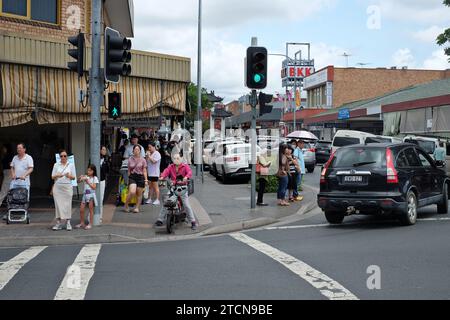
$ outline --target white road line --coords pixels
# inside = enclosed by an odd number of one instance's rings
[[[66,274],[55,296],[54,300],[83,300],[85,296],[89,283],[93,275],[97,259],[101,249],[101,244],[97,245],[87,245],[83,247],[73,263],[73,265],[68,267]]]
[[[237,233],[229,235],[239,241],[272,258],[319,290],[321,294],[331,300],[359,300],[356,296],[337,282],[305,263],[275,248],[241,233]]]
[[[0,292],[4,288],[13,277],[19,272],[21,268],[38,255],[47,247],[43,246],[38,247],[32,247],[22,252],[13,258],[7,261],[0,265]]]
[[[283,230],[298,229],[317,228],[326,227],[331,225],[327,224],[318,224],[316,225],[306,225],[294,226],[276,227],[269,227],[263,229],[265,230]]]

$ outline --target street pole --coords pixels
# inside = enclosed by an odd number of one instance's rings
[[[198,104],[197,115],[197,120],[201,126],[197,133],[201,132],[201,136],[197,136],[196,139],[197,143],[201,146],[201,150],[203,150],[203,141],[202,137],[203,133],[202,126],[203,122],[202,121],[202,87],[201,76],[202,40],[202,0],[198,0],[198,50],[197,83]],[[201,170],[202,178],[203,183],[203,161],[198,158],[197,162],[201,162],[200,168],[198,164],[196,166],[196,177],[199,178]],[[199,150],[197,157],[202,157]]]
[[[257,149],[256,120],[257,116],[256,112],[257,100],[257,90],[252,90],[250,99],[250,103],[252,108],[251,137],[251,165],[252,169],[251,176],[251,209],[256,209],[256,172],[257,154],[256,156]],[[258,46],[258,41],[256,37],[253,37],[251,43],[252,46]]]
[[[100,66],[101,57],[102,15],[102,0],[93,0],[91,8],[92,16],[92,24],[91,28],[92,32],[92,63],[90,73],[90,79],[89,83],[90,89],[91,113],[90,147],[90,156],[91,162],[97,169],[97,175],[100,175],[100,150],[101,128],[101,118],[100,109],[104,92],[104,77]],[[95,210],[94,221],[89,221],[95,225],[101,225],[100,209],[99,206],[95,206]],[[100,188],[97,188],[96,193],[97,199],[100,199]]]
[[[256,152],[257,152],[256,148],[257,142],[256,127],[257,109],[256,111],[257,99],[257,91],[253,89],[250,100],[252,109],[251,138],[251,164],[252,168],[251,177],[251,209],[256,209],[256,169],[257,157]]]

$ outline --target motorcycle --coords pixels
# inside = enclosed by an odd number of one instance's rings
[[[163,203],[164,206],[167,210],[166,225],[166,229],[169,234],[171,234],[175,225],[182,222],[185,222],[187,217],[182,201],[182,197],[188,192],[188,182],[177,180],[177,182],[167,181],[167,186],[169,191],[167,196]]]

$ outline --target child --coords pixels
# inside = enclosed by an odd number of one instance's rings
[[[80,217],[81,223],[75,227],[79,229],[82,228],[86,230],[92,229],[93,221],[94,210],[94,206],[98,206],[95,191],[99,182],[96,172],[96,167],[90,164],[87,170],[87,175],[80,176],[78,180],[80,182],[84,182],[85,184],[83,196],[80,208]],[[89,225],[85,226],[85,208],[87,202],[89,206],[90,216]]]

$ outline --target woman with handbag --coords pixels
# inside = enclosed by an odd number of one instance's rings
[[[257,158],[257,163],[256,167],[257,179],[259,183],[259,188],[258,192],[257,205],[260,206],[268,206],[265,202],[264,204],[263,198],[265,191],[266,186],[268,182],[269,174],[269,169],[271,165],[271,162],[266,159],[266,156],[267,150],[262,150],[260,155]]]
[[[290,173],[288,186],[289,202],[296,202],[295,191],[298,187],[298,176],[300,173],[301,169],[298,161],[293,154],[294,150],[292,147],[288,147],[288,156],[287,156],[289,163],[289,171]]]
[[[68,162],[68,153],[63,149],[60,153],[60,162],[54,165],[52,173],[52,178],[54,181],[52,192],[55,204],[55,211],[56,225],[51,229],[58,231],[63,229],[63,225],[65,222],[65,227],[67,231],[71,231],[72,227],[70,222],[72,214],[72,203],[73,191],[72,180],[76,180],[74,165]]]

